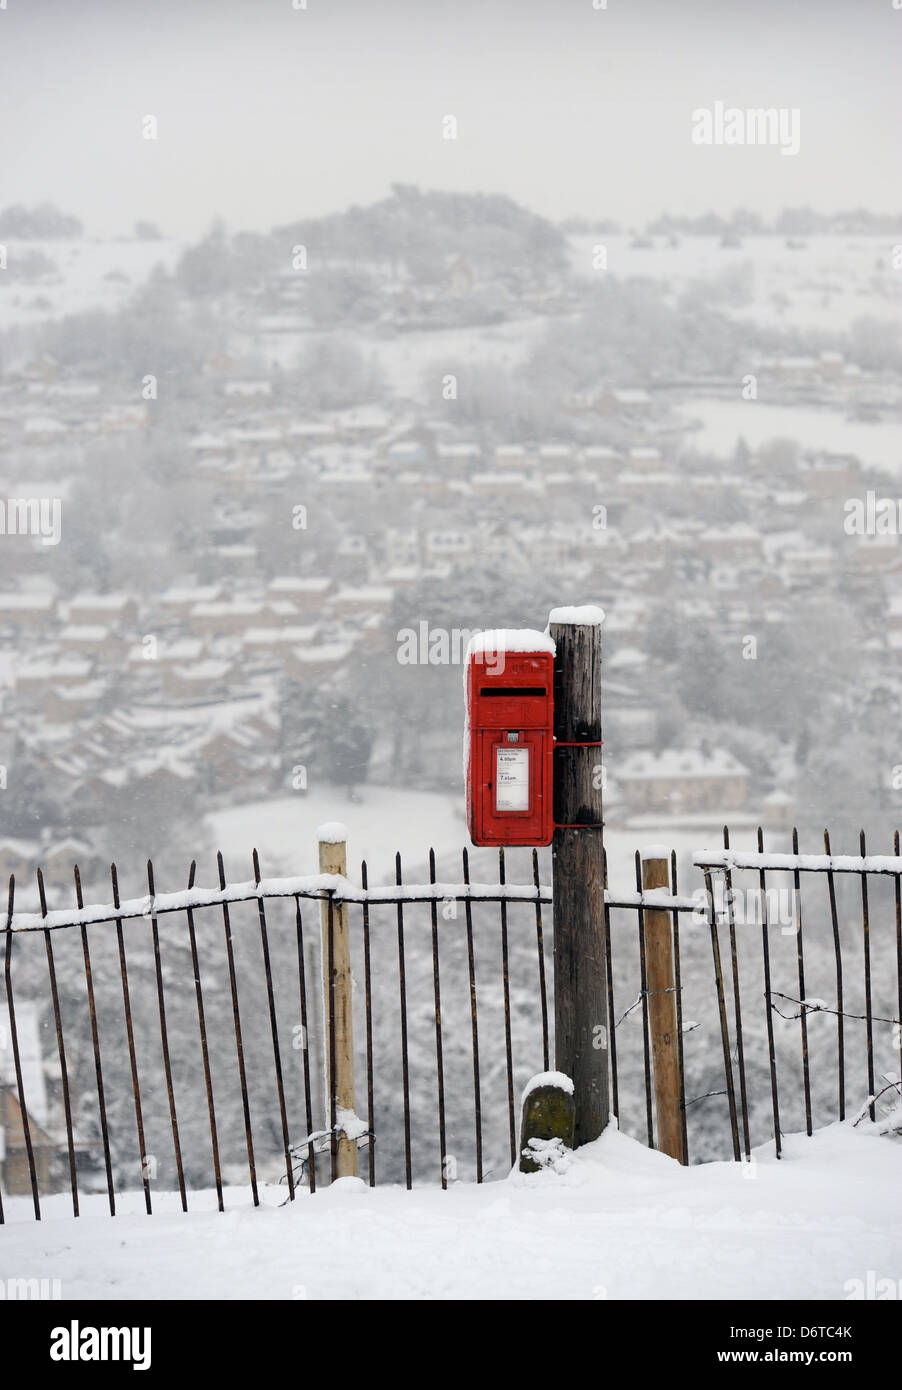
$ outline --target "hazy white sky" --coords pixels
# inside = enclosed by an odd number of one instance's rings
[[[899,147],[902,78],[902,12],[887,0],[613,0],[597,11],[592,0],[306,0],[220,0],[7,0],[0,19],[0,205],[49,199],[83,219],[89,234],[127,233],[138,216],[158,221],[166,234],[197,235],[220,213],[231,228],[258,228],[381,198],[394,180],[436,188],[505,192],[551,218],[581,213],[640,223],[661,210],[688,213],[746,205],[768,215],[787,204],[809,203],[823,211],[858,205],[885,212],[902,205]],[[696,147],[691,142],[691,112],[719,100],[738,106],[800,108],[801,152],[786,158],[776,148]],[[442,118],[451,113],[460,124],[457,141],[442,140]],[[158,140],[142,139],[142,117],[157,117]]]

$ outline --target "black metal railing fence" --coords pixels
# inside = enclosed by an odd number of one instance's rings
[[[200,888],[192,862],[184,891],[158,894],[149,862],[146,895],[122,899],[115,865],[106,902],[85,905],[78,869],[73,876],[75,908],[51,908],[38,871],[39,912],[18,912],[11,878],[6,913],[0,1045],[6,1038],[9,1075],[0,1079],[6,1114],[0,1221],[60,1206],[78,1214],[83,1193],[105,1192],[110,1211],[191,1203],[225,1208],[235,1187],[247,1185],[253,1202],[288,1199],[333,1178],[339,1134],[357,1143],[361,1174],[367,1182],[483,1181],[505,1174],[517,1158],[519,1093],[530,1076],[554,1065],[550,889],[541,882],[539,854],[532,850],[521,882],[512,881],[504,850],[497,855],[497,881],[475,881],[464,849],[459,879],[440,880],[430,851],[428,883],[405,883],[399,854],[390,883],[372,887],[366,862],[356,884],[336,874],[264,879],[256,851],[251,857],[252,879],[229,881],[219,854],[216,887]],[[768,1137],[780,1153],[781,1134],[863,1112],[874,1118],[902,1063],[902,859],[896,834],[891,857],[857,856],[812,855],[766,853],[760,830],[754,852],[733,849],[726,830],[723,850],[694,854],[697,884],[689,896],[678,892],[676,854],[671,855],[669,889],[643,892],[638,853],[635,892],[606,890],[604,910],[612,1110],[625,1131],[656,1142],[644,913],[652,907],[670,912],[672,928],[684,1153],[693,1159],[746,1158]],[[335,1007],[331,958],[338,905],[348,910],[353,978],[353,1054],[358,1081],[354,1114],[338,1114],[324,1078],[334,1072]]]

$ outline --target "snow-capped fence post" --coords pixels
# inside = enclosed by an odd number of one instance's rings
[[[355,1103],[351,962],[347,905],[333,901],[330,897],[321,904],[323,997],[324,1007],[324,1070],[327,1123],[332,1132],[332,1178],[359,1175],[356,1141],[336,1132],[345,1112],[354,1113]],[[320,873],[347,876],[346,829],[338,823],[327,823],[318,829]]]
[[[670,912],[646,906],[643,913],[646,951],[646,973],[656,1115],[657,1148],[683,1163],[687,1162],[683,1148],[678,1027],[673,944]],[[641,852],[643,893],[656,889],[671,893],[669,853],[664,847],[653,846]]]
[[[549,616],[549,634],[555,643],[554,690],[554,835],[552,844],[555,1024],[555,1067],[573,1080],[575,1109],[574,1143],[577,1147],[598,1138],[609,1118],[608,1031],[606,972],[603,931],[604,869],[601,739],[601,609],[594,607],[553,609]]]

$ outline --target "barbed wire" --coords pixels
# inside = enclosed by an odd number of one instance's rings
[[[863,1014],[855,1014],[834,1009],[823,1003],[809,1003],[778,991],[770,991],[770,996],[765,994],[772,1010],[785,1020],[790,1021],[797,1020],[810,1013],[825,1012],[835,1016],[861,1021],[868,1021],[869,1016],[872,1022],[882,1022],[902,1027],[902,1023],[899,1019]],[[772,1001],[774,997],[780,998],[800,1006],[800,1012],[790,1015],[784,1014]]]
[[[860,1111],[857,1117],[853,1123],[853,1127],[857,1126],[865,1116],[873,1105],[888,1091],[893,1090],[898,1091],[902,1097],[902,1084],[897,1080],[890,1080],[887,1085],[874,1095],[869,1097]],[[887,1074],[883,1074],[885,1080]]]
[[[730,1094],[725,1090],[720,1090],[703,1094],[690,1100],[684,1102],[682,1107],[685,1111],[692,1105],[711,1097],[724,1096]]]
[[[288,1152],[295,1161],[292,1166],[292,1174],[296,1186],[304,1185],[307,1178],[310,1161],[309,1151],[312,1145],[314,1155],[330,1152],[333,1134],[337,1137],[348,1138],[342,1126],[336,1125],[334,1130],[322,1130],[313,1132],[297,1143],[289,1146]],[[355,1136],[353,1141],[359,1150],[375,1139],[375,1132],[368,1129]],[[283,1173],[279,1179],[279,1185],[287,1185],[287,1174]],[[287,1197],[281,1205],[285,1205],[289,1201]]]
[[[649,997],[654,994],[661,994],[674,993],[678,992],[675,986],[671,986],[661,990],[640,990],[635,1000],[623,1014],[619,1020],[615,1023],[614,1027],[617,1028],[635,1008],[639,1006],[643,999]],[[682,994],[682,985],[678,991]]]

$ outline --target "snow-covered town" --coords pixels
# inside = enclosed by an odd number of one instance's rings
[[[876,1365],[884,1324],[857,1322],[847,1308],[902,1299],[902,1227],[897,1212],[902,1100],[902,754],[895,732],[902,695],[902,221],[892,191],[890,22],[839,1],[816,20],[767,4],[760,28],[736,5],[647,3],[655,48],[634,4],[542,18],[539,5],[464,6],[409,30],[403,3],[345,14],[162,5],[152,18],[90,0],[99,48],[66,17],[55,34],[31,16],[0,12],[0,65],[23,133],[0,198],[0,1033],[0,1299],[53,1306],[34,1357],[164,1366],[182,1305],[203,1301],[536,1300],[732,1304],[699,1333],[700,1365],[743,1359]],[[21,75],[39,56],[73,96],[73,131],[58,131]],[[856,43],[861,72],[836,111],[835,76]],[[236,105],[215,51],[241,64],[242,100]],[[772,64],[775,83],[723,102],[736,63],[736,97]],[[649,78],[641,110],[628,73]]]
[[[607,823],[628,828],[747,826],[859,822],[899,806],[895,755],[863,759],[898,688],[902,585],[897,526],[856,527],[851,503],[892,496],[900,448],[898,361],[888,350],[900,292],[887,245],[862,218],[840,218],[803,248],[776,230],[680,237],[658,218],[642,252],[611,236],[605,272],[592,274],[589,243],[500,200],[484,209],[505,252],[456,251],[481,205],[400,188],[351,226],[337,219],[234,240],[218,232],[192,248],[136,242],[149,278],[130,282],[142,315],[150,301],[168,345],[160,362],[127,338],[134,307],[67,313],[67,262],[81,256],[81,242],[42,243],[40,273],[3,291],[24,323],[7,331],[2,398],[5,497],[58,497],[64,545],[43,534],[9,535],[3,549],[4,761],[27,791],[7,813],[0,868],[27,879],[40,859],[49,875],[66,839],[78,839],[83,873],[117,846],[165,852],[174,841],[172,811],[195,825],[211,807],[312,789],[338,775],[349,787],[394,782],[457,799],[458,741],[443,633],[485,625],[495,611],[525,621],[564,593],[588,590],[606,606]],[[438,220],[428,266],[389,250],[417,213]],[[341,740],[339,709],[366,727],[343,756],[314,735],[317,717]],[[403,634],[426,624],[415,670],[399,671]],[[533,238],[547,248],[538,271],[509,271]],[[310,243],[306,268],[292,271],[289,252],[301,235]],[[378,225],[388,243],[378,259],[360,259]],[[776,321],[756,326],[755,306],[780,298]],[[655,318],[655,352],[644,351],[644,315]],[[11,242],[9,255],[27,265],[31,244]],[[819,226],[815,218],[785,214],[782,226]],[[340,295],[350,265],[361,284]],[[192,366],[172,379],[174,352]]]

